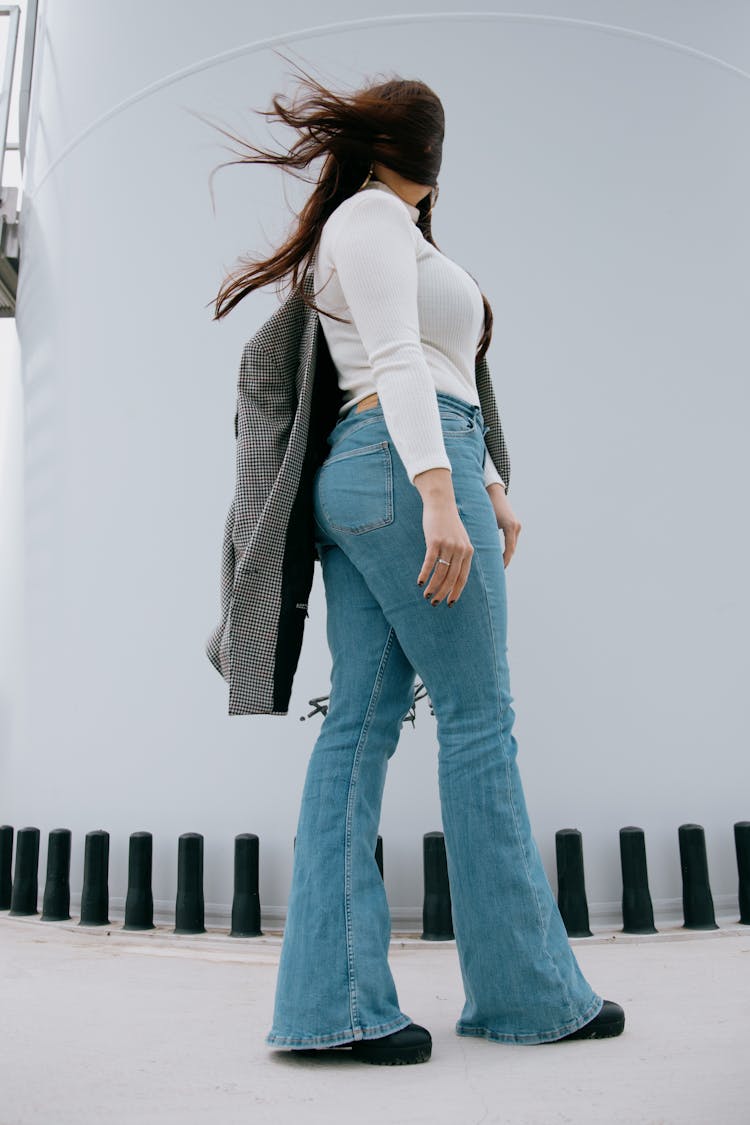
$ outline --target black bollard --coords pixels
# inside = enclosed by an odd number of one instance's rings
[[[375,857],[379,870],[382,879],[384,879],[383,858],[383,844],[382,837],[378,835],[376,844]]]
[[[37,913],[38,885],[38,867],[40,831],[37,827],[25,827],[18,830],[17,837],[15,867],[11,899],[10,915],[32,915]]]
[[[696,824],[683,824],[678,828],[683,891],[684,928],[703,930],[719,929],[715,921],[714,908],[709,882],[705,836],[703,827]]]
[[[13,844],[13,826],[3,824],[0,828],[0,910],[8,910],[11,904],[12,888],[12,880],[11,871]]]
[[[103,829],[88,831],[85,839],[83,884],[81,896],[81,909],[79,925],[109,925],[108,912],[108,883],[109,833]]]
[[[252,833],[243,833],[235,836],[234,863],[234,887],[230,936],[239,937],[254,937],[262,935],[259,890],[259,837]]]
[[[734,835],[738,869],[739,885],[739,908],[740,914],[739,923],[744,924],[750,924],[750,821],[744,821],[734,823]]]
[[[557,903],[569,937],[593,936],[590,928],[584,874],[582,836],[578,829],[561,829],[556,832],[556,851],[558,892]]]
[[[128,881],[123,929],[141,931],[155,928],[153,917],[152,866],[153,846],[153,837],[149,831],[135,831],[129,836]]]
[[[644,830],[634,826],[627,826],[620,829],[620,853],[623,888],[622,899],[623,932],[638,934],[656,933],[651,896],[649,892]]]
[[[178,879],[174,933],[205,933],[204,916],[203,869],[203,836],[198,833],[183,833],[178,840]]]
[[[440,830],[424,833],[423,842],[424,894],[423,905],[423,931],[420,937],[424,940],[452,940],[454,936],[450,890],[444,835]]]
[[[70,919],[70,893],[71,831],[65,828],[60,828],[49,831],[46,877],[41,921],[61,921]]]

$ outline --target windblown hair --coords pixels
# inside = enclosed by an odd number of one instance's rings
[[[215,299],[214,320],[221,319],[252,291],[275,282],[280,293],[285,278],[291,277],[291,289],[299,287],[303,301],[320,313],[342,321],[307,298],[300,281],[312,263],[325,221],[343,200],[353,195],[362,185],[374,160],[419,183],[435,185],[441,162],[445,120],[442,104],[432,89],[419,80],[394,77],[383,82],[367,85],[347,95],[328,89],[299,68],[305,79],[299,85],[308,91],[289,104],[282,104],[283,95],[273,95],[272,109],[257,111],[267,118],[280,120],[300,134],[288,150],[280,153],[268,152],[225,130],[219,130],[244,148],[238,159],[219,164],[262,163],[280,166],[303,180],[297,171],[322,158],[322,170],[312,193],[297,217],[297,225],[287,240],[267,259],[239,257],[240,267],[226,276]],[[439,250],[431,231],[432,192],[417,204],[420,214],[417,224],[425,239]],[[493,313],[483,292],[484,326],[476,357],[483,357],[491,342]]]

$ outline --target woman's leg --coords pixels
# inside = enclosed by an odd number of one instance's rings
[[[292,881],[277,980],[273,1024],[265,1042],[280,1047],[331,1047],[348,1041],[381,1037],[410,1024],[410,1017],[401,1012],[388,961],[391,921],[383,882],[375,857],[382,798],[388,762],[396,748],[403,720],[413,701],[414,675],[395,634],[356,568],[335,544],[318,542],[326,594],[328,642],[333,659],[329,707],[308,765],[297,828]]]
[[[398,638],[407,659],[426,685],[437,719],[439,784],[456,940],[466,999],[455,1031],[510,1043],[539,1043],[557,1039],[591,1021],[604,1003],[581,974],[532,834],[517,764],[507,656],[506,584],[499,531],[482,476],[484,441],[481,414],[476,407],[454,410],[450,396],[440,395],[441,415],[458,508],[475,550],[468,580],[455,606],[429,604],[416,581],[425,555],[421,501],[389,439],[379,406],[367,428],[340,426],[340,438],[320,471],[316,491],[316,516],[362,576]]]

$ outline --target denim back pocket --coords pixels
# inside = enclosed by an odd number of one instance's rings
[[[450,407],[440,406],[439,410],[443,435],[449,438],[459,436],[465,436],[476,432],[477,426],[475,419],[457,410],[453,411]]]
[[[353,534],[359,534],[391,523],[394,519],[393,498],[393,468],[389,442],[386,440],[329,456],[319,469],[316,483],[321,512],[332,529]]]

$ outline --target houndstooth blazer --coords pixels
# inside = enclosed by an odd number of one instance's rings
[[[225,521],[220,566],[220,620],[205,642],[205,653],[229,685],[229,714],[288,715],[293,678],[298,665],[317,555],[314,543],[312,490],[313,476],[328,452],[326,439],[336,421],[343,398],[318,313],[305,304],[296,288],[244,346],[240,363],[235,421],[236,475],[233,498]],[[476,384],[487,431],[484,439],[497,469],[508,487],[510,464],[487,363],[485,358],[476,362]],[[313,266],[308,267],[302,282],[305,293],[314,300]]]

